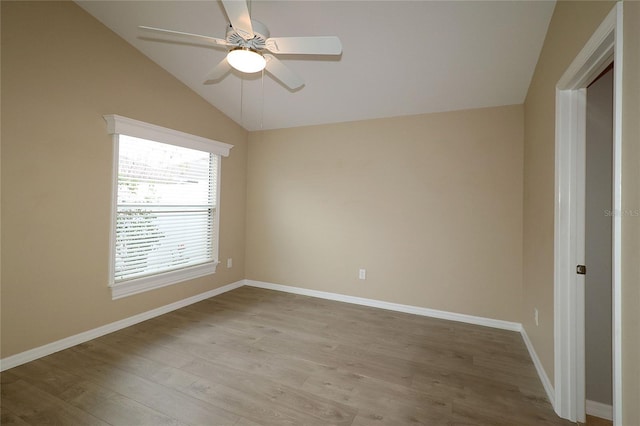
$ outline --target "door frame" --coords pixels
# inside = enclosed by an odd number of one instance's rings
[[[621,189],[622,60],[622,24],[623,2],[617,2],[613,8],[556,84],[555,186],[554,259],[554,346],[555,385],[553,405],[558,416],[574,421],[585,422],[585,333],[584,276],[576,274],[576,265],[585,263],[585,186],[586,88],[610,63],[614,61],[613,150],[612,273],[613,399],[613,425],[621,425],[621,393],[622,387],[621,352],[621,216]]]

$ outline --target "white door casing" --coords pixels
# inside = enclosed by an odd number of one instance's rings
[[[623,2],[618,2],[601,24],[562,76],[556,87],[555,199],[554,260],[554,328],[555,400],[553,404],[558,415],[572,421],[585,422],[584,276],[576,274],[576,266],[585,262],[585,166],[586,88],[613,60],[614,64],[613,204],[612,266],[613,299],[613,413],[614,425],[621,425],[621,279],[621,217],[617,213],[621,211],[621,154],[622,80],[622,24]]]

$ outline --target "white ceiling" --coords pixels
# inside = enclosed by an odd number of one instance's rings
[[[252,17],[266,24],[273,36],[300,36],[337,35],[343,43],[343,54],[337,58],[309,59],[304,57],[278,56],[281,60],[303,78],[307,85],[293,93],[265,74],[263,88],[260,75],[231,74],[217,84],[203,84],[206,75],[226,54],[225,50],[201,45],[153,40],[137,29],[138,24],[224,38],[227,19],[219,1],[148,1],[77,1],[79,5],[216,107],[248,130],[269,129],[523,103],[555,4],[551,1],[270,1],[254,0],[250,5]]]

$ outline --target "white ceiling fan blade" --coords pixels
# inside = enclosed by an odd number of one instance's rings
[[[143,26],[138,26],[142,30],[149,31],[158,33],[171,35],[194,40],[196,41],[205,42],[209,44],[220,46],[228,46],[229,44],[226,40],[207,36],[189,33],[177,31],[158,28]]]
[[[330,55],[338,55],[342,53],[342,45],[340,39],[335,36],[319,36],[317,37],[274,37],[266,40],[266,49],[274,53],[281,54],[307,54]]]
[[[296,90],[304,85],[304,81],[296,74],[275,57],[267,54],[264,56],[266,60],[266,65],[265,70],[276,79],[292,90]]]
[[[221,0],[231,25],[236,32],[246,40],[253,39],[254,34],[247,4],[245,0]]]
[[[221,62],[216,65],[208,74],[206,78],[206,82],[214,82],[220,80],[224,77],[230,72],[231,68],[227,61],[226,56]]]

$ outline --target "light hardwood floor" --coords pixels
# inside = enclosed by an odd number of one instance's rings
[[[1,373],[1,425],[176,425],[245,426],[268,425],[350,425],[354,426],[399,425],[571,425],[554,415],[521,337],[518,333],[248,287],[244,287]]]
[[[586,425],[589,426],[613,426],[613,421],[604,419],[588,415],[586,417]]]

